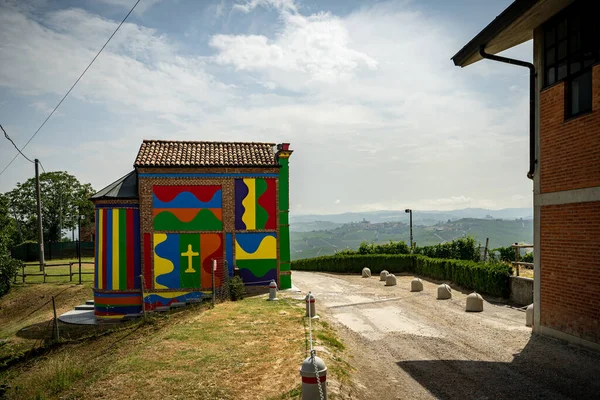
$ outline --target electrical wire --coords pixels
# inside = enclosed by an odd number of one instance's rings
[[[117,27],[95,56],[67,92],[40,126],[21,149],[22,150],[16,149],[21,153],[40,131],[46,123],[59,107],[81,79],[101,53],[110,41],[127,19],[134,10],[141,0],[137,0],[136,2]],[[0,177],[15,160],[18,157],[18,153],[0,173]]]
[[[12,144],[21,155],[27,160],[32,163],[34,163],[34,161],[33,161],[26,156],[16,145],[12,139],[10,137],[0,123],[0,128],[4,133],[5,138],[11,142]]]

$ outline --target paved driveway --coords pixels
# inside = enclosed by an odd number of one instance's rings
[[[424,280],[424,292],[410,293],[411,276],[398,276],[398,286],[385,287],[378,276],[367,279],[352,275],[339,275],[293,271],[293,283],[304,293],[312,291],[317,300],[317,312],[338,327],[343,340],[350,349],[352,365],[357,368],[356,378],[363,399],[428,399],[432,398],[453,399],[558,399],[575,398],[600,399],[600,355],[550,339],[530,335],[532,329],[525,327],[525,312],[500,304],[492,304],[486,301],[483,313],[466,313],[464,309],[467,294],[453,289],[452,300],[436,300],[436,284]]]

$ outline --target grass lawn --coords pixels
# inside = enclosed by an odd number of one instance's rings
[[[46,282],[52,282],[56,283],[71,282],[69,276],[54,276],[57,275],[67,275],[71,272],[76,274],[72,278],[72,282],[79,282],[78,269],[79,271],[78,259],[74,258],[62,259],[46,261]],[[25,283],[44,283],[44,277],[40,275],[39,264],[29,262],[25,267]],[[82,281],[93,282],[94,278],[94,257],[82,257],[82,272],[86,272],[82,276]],[[22,283],[22,271],[20,268],[18,272],[17,282]],[[68,265],[60,265],[61,264],[74,263],[71,269]]]
[[[214,399],[294,399],[300,396],[299,366],[308,353],[306,320],[302,301],[284,298],[277,302],[267,302],[264,295],[235,302],[220,303],[214,309],[202,304],[168,314],[152,314],[146,322],[138,321],[124,325],[116,325],[120,330],[76,341],[64,343],[51,348],[46,354],[15,365],[0,373],[0,385],[4,379],[10,386],[6,397],[10,399],[73,399],[78,398],[101,399]],[[313,323],[316,345],[323,347],[318,356],[325,358],[329,371],[327,380],[351,386],[351,368],[343,359],[345,349],[332,328],[325,321]],[[11,307],[2,299],[2,308]],[[31,285],[42,288],[50,285]]]

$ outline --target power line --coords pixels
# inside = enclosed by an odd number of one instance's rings
[[[55,112],[62,103],[71,92],[87,71],[91,66],[107,45],[127,19],[134,10],[141,0],[137,0],[136,2],[130,10],[126,15],[118,26],[105,43],[78,78],[59,102],[56,106],[31,137],[21,149],[22,150],[16,149],[20,152],[26,148],[27,146],[39,132],[50,118]],[[0,173],[1,176],[10,165],[14,162],[18,155],[18,153]]]
[[[5,138],[10,141],[17,150],[25,159],[32,163],[34,163],[34,161],[33,161],[26,156],[16,145],[14,142],[9,136],[1,124],[0,127],[4,133]]]

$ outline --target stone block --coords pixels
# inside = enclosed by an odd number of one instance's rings
[[[442,284],[438,286],[437,291],[437,299],[451,299],[452,297],[452,291],[449,285],[445,284]]]
[[[417,278],[416,278],[411,281],[411,292],[416,292],[423,291],[423,284],[421,279]]]

